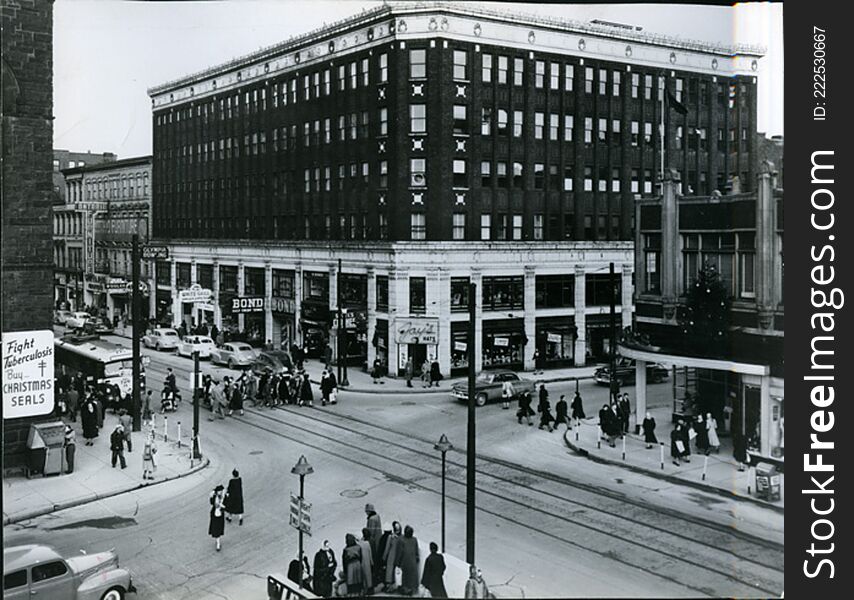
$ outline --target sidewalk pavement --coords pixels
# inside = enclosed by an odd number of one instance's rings
[[[195,460],[191,465],[189,444],[191,432],[185,429],[181,434],[182,443],[180,448],[176,444],[177,426],[169,422],[168,441],[163,441],[163,418],[156,414],[156,470],[154,480],[142,480],[142,455],[145,431],[132,433],[133,452],[124,452],[127,464],[127,469],[111,466],[110,435],[118,423],[118,417],[108,412],[105,416],[104,425],[92,446],[86,446],[79,418],[76,423],[70,423],[76,432],[76,448],[73,473],[44,476],[36,473],[31,480],[22,474],[3,478],[3,526],[82,504],[168,481],[194,473],[208,466],[209,459]]]
[[[632,433],[615,440],[615,447],[610,447],[604,438],[597,445],[597,438],[599,434],[598,416],[587,418],[572,430],[565,431],[564,442],[574,451],[596,462],[615,465],[682,485],[688,485],[701,489],[714,491],[741,500],[750,501],[782,512],[784,507],[783,496],[783,474],[780,474],[780,499],[772,501],[756,497],[755,469],[751,467],[742,472],[738,470],[738,463],[733,459],[731,437],[721,437],[720,451],[707,456],[697,452],[692,441],[691,463],[683,462],[681,466],[674,465],[670,453],[670,434],[673,428],[669,407],[658,407],[649,411],[657,423],[655,434],[660,444],[647,450],[642,431],[639,435]]]

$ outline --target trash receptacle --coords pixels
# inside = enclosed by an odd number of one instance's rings
[[[756,493],[757,497],[769,500],[780,500],[780,475],[774,465],[765,462],[761,462],[756,465]]]
[[[28,451],[28,474],[39,473],[46,475],[61,474],[63,466],[65,424],[61,422],[32,424],[30,428],[27,445]]]

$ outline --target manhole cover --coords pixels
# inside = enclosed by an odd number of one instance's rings
[[[340,496],[347,498],[358,498],[366,496],[367,492],[363,490],[355,489],[345,490],[340,493]]]
[[[624,482],[625,481],[621,478],[616,478],[615,481],[619,484],[623,484]]]
[[[413,406],[417,404],[416,402],[410,401],[405,401],[400,403],[403,406]]]
[[[263,454],[263,451],[259,450],[254,450],[249,452],[250,455],[258,455]]]

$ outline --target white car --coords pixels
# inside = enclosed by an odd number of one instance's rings
[[[227,364],[229,368],[243,367],[251,365],[255,358],[256,354],[255,350],[248,344],[243,342],[230,342],[223,344],[220,348],[214,349],[211,353],[211,361],[215,364]]]
[[[211,357],[211,352],[215,350],[216,346],[214,342],[210,337],[201,335],[189,335],[184,337],[182,341],[178,343],[178,355],[183,356],[192,357],[194,351],[199,351],[199,359],[207,359]]]
[[[145,335],[142,339],[143,345],[148,348],[153,348],[157,350],[169,350],[176,349],[180,341],[177,330],[169,328],[157,328],[152,333]]]
[[[71,313],[65,322],[65,327],[72,329],[79,329],[83,328],[86,322],[88,322],[91,317],[90,313],[79,311]]]
[[[54,313],[54,323],[61,325],[66,325],[67,321],[72,315],[71,311],[65,310],[55,310]]]

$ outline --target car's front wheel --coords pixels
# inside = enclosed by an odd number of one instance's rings
[[[484,393],[480,393],[476,395],[475,401],[476,405],[480,407],[484,406],[487,402],[487,395]]]
[[[101,597],[101,600],[122,600],[124,597],[124,590],[119,587],[114,587],[105,592]]]
[[[228,367],[231,369],[235,369],[235,365],[233,359],[229,359],[228,362]]]

